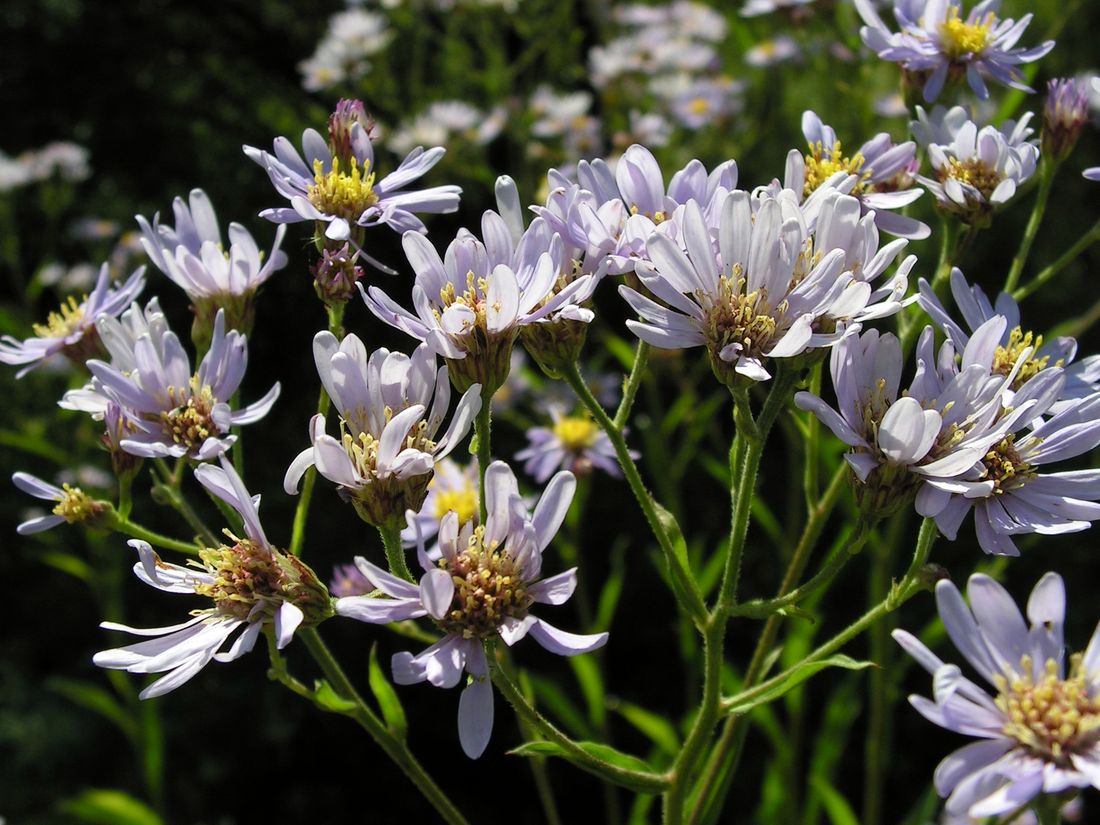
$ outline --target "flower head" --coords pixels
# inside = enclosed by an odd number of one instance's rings
[[[435,536],[443,518],[449,512],[455,512],[460,530],[468,524],[476,525],[480,523],[479,470],[476,456],[464,467],[459,465],[449,456],[436,463],[435,473],[428,486],[427,494],[419,511],[408,517],[409,524],[402,532],[402,541],[406,547],[416,547],[419,541],[426,541]],[[432,558],[438,558],[438,548],[434,548],[428,552]]]
[[[455,687],[465,671],[470,677],[459,703],[458,735],[464,752],[473,759],[481,755],[489,741],[493,720],[493,699],[484,644],[499,637],[510,646],[529,634],[546,649],[560,655],[577,655],[604,646],[608,634],[579,635],[562,631],[528,612],[536,604],[562,605],[576,588],[576,568],[548,578],[541,578],[542,555],[563,521],[575,489],[575,480],[569,472],[558,473],[549,483],[532,514],[522,502],[513,472],[499,460],[487,468],[485,481],[488,515],[485,526],[460,526],[453,510],[445,515],[439,527],[440,560],[434,564],[421,549],[420,560],[425,572],[418,585],[399,579],[360,557],[355,560],[360,570],[386,597],[361,596],[336,600],[338,615],[378,624],[429,616],[445,634],[441,640],[418,654],[398,653],[392,658],[393,679],[401,685],[427,681],[438,687]]]
[[[22,491],[38,499],[56,502],[50,514],[34,517],[18,525],[17,534],[27,535],[47,530],[63,523],[97,525],[111,508],[109,503],[91,498],[79,488],[65,484],[60,488],[25,472],[15,472],[12,477],[13,483]]]
[[[914,219],[892,212],[913,202],[922,194],[922,190],[913,187],[919,164],[916,159],[916,144],[911,141],[895,145],[887,133],[879,133],[849,156],[832,128],[825,124],[815,112],[805,111],[802,118],[802,131],[809,145],[809,152],[804,155],[793,149],[788,156],[784,187],[809,197],[821,186],[831,186],[858,199],[864,213],[874,210],[876,225],[882,230],[896,236],[914,239],[926,238],[931,232],[928,226]]]
[[[887,284],[876,289],[868,281],[885,271],[905,241],[899,240],[880,252],[872,212],[862,218],[857,200],[832,192],[821,210],[816,233],[809,231],[796,193],[786,190],[754,200],[738,189],[717,201],[709,223],[698,203],[690,202],[672,220],[682,242],[656,232],[647,240],[652,262],[639,262],[636,271],[643,284],[667,306],[662,306],[625,285],[619,291],[643,320],[626,323],[642,339],[662,349],[706,345],[715,375],[724,383],[766,380],[772,376],[765,365],[767,359],[795,357],[809,348],[830,347],[864,320],[900,310],[909,272],[916,259],[910,257]]]
[[[613,445],[605,432],[586,414],[565,415],[555,407],[550,407],[552,427],[533,427],[527,430],[528,446],[514,455],[516,459],[525,462],[524,470],[539,483],[545,482],[556,470],[563,469],[571,471],[576,477],[590,474],[593,469],[600,469],[614,477],[622,477]]]
[[[1073,78],[1057,78],[1049,81],[1046,101],[1043,112],[1043,126],[1041,136],[1042,154],[1061,160],[1068,156],[1075,146],[1082,130],[1089,117],[1089,106],[1088,91],[1084,82]]]
[[[933,677],[934,697],[910,696],[910,704],[927,719],[942,727],[980,740],[953,752],[941,762],[934,775],[935,789],[947,799],[947,814],[985,819],[1019,810],[1041,793],[1058,794],[1073,788],[1100,787],[1100,630],[1093,636],[1084,654],[1074,654],[1067,663],[1064,651],[1065,589],[1061,576],[1048,572],[1036,585],[1027,603],[1027,623],[1005,588],[986,575],[973,575],[968,584],[969,607],[951,581],[940,581],[935,588],[939,614],[954,645],[981,677],[994,687],[994,696],[963,674],[959,666],[944,662],[911,634],[901,629],[893,632],[894,639]]]
[[[296,494],[302,474],[311,466],[338,486],[364,520],[374,525],[405,527],[405,510],[420,510],[437,461],[449,454],[465,436],[481,405],[480,386],[474,385],[461,397],[446,433],[437,439],[437,433],[447,413],[451,390],[446,366],[436,369],[436,356],[423,344],[410,356],[380,348],[369,356],[360,338],[350,334],[340,342],[325,330],[314,338],[314,357],[321,380],[340,416],[340,438],[327,435],[324,415],[315,415],[310,424],[312,446],[299,453],[288,469],[283,484],[288,494]]]
[[[265,261],[251,234],[240,223],[230,223],[228,230],[230,249],[225,251],[221,232],[212,205],[202,189],[193,189],[186,204],[180,197],[172,203],[176,224],[174,228],[159,222],[159,214],[154,216],[152,226],[142,215],[136,218],[142,232],[141,243],[154,265],[185,291],[193,303],[197,328],[205,328],[207,338],[218,308],[226,309],[228,327],[248,334],[251,330],[253,315],[252,299],[258,289],[273,273],[286,265],[288,257],[279,248],[285,233],[285,225],[278,228],[273,246]]]
[[[77,363],[83,364],[86,359],[99,353],[99,340],[96,334],[96,321],[102,316],[117,316],[141,291],[145,286],[144,267],[140,267],[120,286],[111,289],[108,265],[102,264],[92,293],[79,301],[70,296],[57,312],[50,313],[46,323],[34,325],[35,336],[20,341],[10,336],[0,337],[0,362],[11,364],[27,364],[17,374],[17,379],[22,377],[45,361],[49,357],[59,352]]]
[[[994,211],[1012,199],[1019,185],[1035,174],[1040,149],[1029,138],[1033,131],[1027,125],[1032,113],[1027,113],[1017,122],[1008,120],[999,128],[989,125],[979,128],[961,106],[946,111],[937,106],[930,116],[918,105],[918,121],[911,123],[912,131],[927,152],[936,177],[917,176],[918,181],[936,197],[938,206],[954,214],[963,222],[981,227],[989,225]]]
[[[95,379],[89,387],[66,394],[63,405],[99,416],[106,412],[111,402],[117,405],[132,431],[118,443],[127,453],[148,458],[186,457],[204,461],[222,454],[234,443],[236,437],[228,433],[233,426],[253,423],[266,415],[278,397],[281,388],[277,382],[261,400],[235,411],[228,405],[243,379],[247,364],[247,339],[237,331],[226,332],[224,310],[216,314],[210,348],[193,374],[190,361],[177,336],[155,318],[145,331],[140,331],[150,316],[148,310],[144,315],[135,307],[131,318],[140,334],[131,341],[124,327],[119,323],[113,363],[91,360],[87,364]]]
[[[910,86],[921,86],[924,100],[933,103],[948,82],[955,82],[965,76],[971,89],[982,100],[988,97],[987,78],[1013,88],[1031,92],[1018,66],[1040,59],[1054,47],[1054,40],[1029,49],[1015,47],[1033,17],[1029,13],[1018,21],[997,18],[998,0],[984,0],[976,4],[964,19],[961,3],[951,0],[894,0],[894,14],[900,29],[896,34],[888,29],[869,0],[856,0],[856,6],[866,25],[860,30],[864,43],[882,58],[900,64]]]
[[[417,191],[405,191],[408,185],[422,176],[441,159],[445,151],[441,146],[425,151],[419,147],[410,152],[395,171],[380,180],[376,179],[375,158],[369,128],[364,127],[364,120],[355,116],[348,101],[342,101],[343,111],[339,108],[330,125],[331,133],[328,142],[314,129],[305,129],[301,156],[284,136],[275,140],[273,154],[246,145],[245,153],[266,170],[276,190],[290,201],[290,207],[264,210],[261,215],[276,223],[315,221],[327,238],[340,241],[361,239],[362,229],[383,223],[398,232],[426,232],[426,227],[414,213],[447,213],[457,210],[460,188],[452,185],[439,186]]]
[[[247,536],[241,539],[225,531],[232,544],[202,550],[199,561],[183,566],[163,562],[146,541],[130,540],[141,558],[134,568],[135,574],[148,585],[167,592],[191,594],[207,598],[212,606],[192,612],[191,618],[182,624],[152,629],[138,629],[111,622],[102,622],[101,627],[156,639],[97,653],[93,660],[98,666],[138,673],[169,673],[141,691],[140,699],[163,695],[188,681],[213,659],[222,662],[232,661],[251,650],[264,628],[270,628],[280,649],[286,646],[299,626],[312,627],[333,614],[328,591],[311,570],[297,558],[283,553],[269,543],[258,518],[258,499],[251,497],[229,462],[222,458],[222,466],[203,465],[195,469],[196,477],[209,492],[229,504],[242,518]],[[219,652],[228,639],[240,629],[240,633],[227,650]]]

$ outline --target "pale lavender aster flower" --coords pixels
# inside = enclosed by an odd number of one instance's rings
[[[544,483],[556,470],[568,470],[576,476],[584,476],[599,468],[616,479],[622,475],[613,445],[605,432],[587,415],[565,415],[557,408],[549,407],[552,421],[552,427],[532,427],[526,431],[528,446],[516,453],[515,460],[525,462],[524,471],[539,483]]]
[[[980,359],[986,342],[1002,330],[1004,318],[989,321],[962,354],[961,369],[956,362],[956,351],[950,342],[944,343],[937,355],[933,350],[933,327],[925,327],[916,350],[917,371],[908,389],[899,395],[903,363],[900,343],[894,335],[873,330],[843,339],[831,351],[830,370],[837,403],[835,410],[810,392],[797,392],[794,403],[801,409],[810,411],[851,449],[844,455],[855,477],[855,495],[866,511],[881,517],[909,502],[925,479],[951,479],[971,469],[1035,404],[1023,404],[1011,414],[1003,415],[1002,396],[1026,358],[1026,352],[1009,376],[994,375]]]
[[[555,288],[565,263],[562,239],[549,231],[542,220],[535,220],[516,244],[510,224],[497,212],[485,211],[482,222],[484,243],[463,228],[441,258],[427,239],[411,231],[403,236],[403,247],[417,277],[411,294],[415,315],[392,300],[378,287],[362,290],[366,305],[378,318],[420,340],[447,361],[452,380],[462,390],[478,383],[492,392],[506,379],[513,342],[523,327],[560,318],[591,319],[591,313],[577,306],[592,294],[594,275],[582,275],[561,289]]]
[[[1006,375],[1013,370],[1020,355],[1025,348],[1031,349],[1030,357],[1018,370],[1010,389],[1015,391],[1041,370],[1057,367],[1065,369],[1065,381],[1057,401],[1051,408],[1050,412],[1059,412],[1070,401],[1081,399],[1100,391],[1100,356],[1096,355],[1074,362],[1078,343],[1070,336],[1061,336],[1047,342],[1043,336],[1022,328],[1019,304],[1008,294],[1001,292],[993,305],[979,285],[969,286],[959,268],[953,268],[950,277],[951,290],[957,307],[969,329],[969,333],[951,317],[925,280],[919,280],[919,303],[960,352],[967,346],[971,336],[988,321],[996,316],[1005,318],[1004,331],[994,347],[987,347],[983,350],[988,361],[987,365],[992,372]]]
[[[911,633],[896,629],[892,635],[912,658],[933,676],[933,700],[914,694],[909,701],[925,718],[945,729],[979,739],[944,758],[934,773],[935,790],[946,799],[949,815],[982,818],[1005,815],[1026,806],[1042,793],[1060,794],[1075,788],[1100,787],[1100,631],[1094,634],[1084,654],[1071,656],[1067,673],[1064,648],[1065,588],[1060,576],[1049,572],[1038,581],[1027,603],[1027,623],[1005,588],[981,573],[970,577],[967,590],[969,607],[953,583],[940,580],[935,589],[940,617],[954,645],[979,675],[995,688],[995,697],[963,674],[959,666],[942,661]]]
[[[328,22],[328,29],[312,56],[298,64],[298,70],[303,76],[302,86],[308,91],[316,92],[342,84],[353,83],[363,78],[370,72],[371,64],[369,58],[385,49],[391,41],[394,33],[385,15],[360,8],[350,8],[332,16]]]
[[[906,74],[922,86],[924,101],[935,101],[947,82],[953,82],[965,75],[969,86],[980,99],[988,98],[987,78],[1022,91],[1032,92],[1018,66],[1040,59],[1054,47],[1054,41],[1046,41],[1031,49],[1017,48],[1016,44],[1034,16],[1028,13],[1018,21],[997,18],[1000,0],[985,0],[976,4],[963,19],[961,3],[950,0],[894,0],[893,11],[901,31],[894,33],[887,28],[870,0],[855,0],[855,5],[866,25],[860,30],[863,42],[883,59],[899,63]]]
[[[682,126],[693,130],[700,129],[740,111],[742,107],[742,101],[739,96],[745,85],[726,77],[697,77],[685,74],[676,74],[654,78],[650,85],[650,90],[664,101],[672,115]]]
[[[759,16],[782,10],[797,10],[810,4],[815,0],[746,0],[740,11],[741,16],[748,17]]]
[[[515,477],[507,464],[498,461],[487,467],[485,483],[488,517],[485,526],[464,525],[461,530],[454,512],[446,514],[439,529],[441,560],[433,564],[420,545],[419,559],[425,571],[418,585],[399,579],[360,557],[355,560],[362,573],[388,598],[354,597],[336,600],[336,614],[378,624],[429,616],[447,635],[417,655],[406,652],[395,654],[392,660],[393,679],[400,685],[427,681],[436,686],[450,688],[460,683],[464,670],[470,677],[459,701],[458,729],[461,746],[469,758],[480,757],[488,743],[493,725],[493,697],[483,643],[499,636],[509,647],[529,634],[549,651],[561,655],[576,655],[598,649],[606,643],[607,633],[579,635],[563,631],[527,612],[534,603],[557,605],[566,602],[576,588],[576,568],[548,578],[541,578],[542,554],[562,524],[575,490],[575,478],[568,472],[557,473],[530,514],[519,493]]]
[[[621,145],[637,143],[658,148],[666,146],[671,138],[672,126],[664,115],[656,112],[641,112],[637,110],[631,110],[629,114],[629,136],[620,142],[620,136],[616,136],[616,145]]]
[[[60,352],[75,362],[81,363],[99,351],[99,341],[95,327],[98,317],[118,315],[145,288],[144,267],[137,268],[124,283],[113,289],[110,285],[109,267],[105,264],[100,267],[94,290],[80,301],[71,296],[56,313],[50,313],[46,323],[32,326],[36,336],[20,341],[7,334],[0,339],[0,362],[15,365],[27,364],[16,374],[19,379],[43,363],[47,358]]]
[[[280,248],[286,229],[284,224],[278,227],[272,249],[265,259],[248,230],[239,223],[229,223],[230,248],[226,252],[216,215],[207,195],[200,189],[193,189],[187,202],[177,196],[173,204],[176,227],[160,224],[159,213],[154,216],[152,225],[142,216],[135,216],[142,233],[141,243],[153,264],[186,293],[193,303],[196,316],[212,321],[218,308],[227,308],[229,327],[246,333],[251,329],[253,312],[251,300],[257,290],[273,273],[287,265],[287,256]]]
[[[311,445],[294,458],[285,475],[284,488],[288,494],[296,494],[302,475],[313,465],[322,476],[335,483],[365,521],[375,525],[405,527],[405,510],[419,511],[436,463],[451,452],[467,433],[481,405],[480,386],[474,385],[464,393],[442,438],[436,436],[448,412],[451,390],[446,366],[436,369],[436,358],[427,345],[420,345],[412,355],[380,349],[369,354],[359,337],[349,334],[341,342],[326,330],[315,335],[313,347],[315,363],[322,382],[340,416],[340,437],[327,435],[325,416],[315,415],[310,424]]]
[[[296,557],[286,555],[270,544],[260,523],[258,513],[259,497],[252,497],[230,463],[222,457],[222,466],[203,465],[195,469],[195,476],[210,493],[230,505],[241,516],[247,538],[238,538],[226,531],[234,545],[203,549],[193,567],[164,563],[147,542],[132,539],[127,543],[138,551],[140,559],[134,567],[135,575],[148,585],[167,592],[200,595],[213,601],[213,607],[192,611],[188,621],[168,627],[141,629],[104,621],[101,628],[156,638],[124,647],[103,651],[92,657],[97,666],[139,674],[169,672],[140,692],[139,698],[146,699],[166,694],[189,680],[212,660],[229,663],[252,649],[265,626],[272,626],[277,648],[284,649],[299,626],[312,627],[332,615],[331,599],[314,573]],[[238,629],[242,631],[224,653],[220,649]]]
[[[744,60],[747,65],[756,68],[768,67],[795,60],[801,57],[801,48],[793,37],[783,34],[771,39],[761,40],[744,53]]]
[[[244,147],[246,155],[264,168],[278,192],[290,201],[290,207],[266,209],[260,215],[276,223],[315,221],[327,237],[334,240],[347,240],[361,233],[362,229],[383,224],[398,232],[426,232],[426,227],[414,213],[447,213],[457,210],[461,188],[452,184],[408,192],[406,187],[436,165],[446,151],[441,146],[425,150],[419,147],[410,152],[394,172],[376,181],[375,156],[366,116],[358,101],[342,101],[330,125],[330,140],[326,141],[314,128],[303,132],[301,156],[285,137],[275,138],[273,154],[248,146]]]
[[[1041,147],[1043,155],[1059,161],[1069,156],[1075,146],[1082,130],[1089,118],[1088,92],[1085,84],[1073,78],[1057,78],[1048,82],[1047,97],[1043,111],[1043,120],[1041,136]]]
[[[1013,198],[1019,185],[1035,174],[1040,151],[1030,136],[1034,131],[1027,126],[1032,114],[1027,112],[1019,121],[1006,120],[1000,128],[990,125],[979,127],[961,106],[946,110],[937,106],[930,115],[917,106],[918,120],[910,124],[919,144],[926,150],[936,178],[917,176],[917,180],[935,196],[940,207],[954,214],[965,223],[981,226],[988,226],[994,212]]]
[[[727,385],[738,378],[757,381],[770,379],[766,359],[794,357],[811,348],[827,347],[856,330],[863,320],[886,316],[901,309],[909,272],[916,260],[910,257],[886,285],[874,289],[857,271],[873,277],[884,271],[901,246],[893,245],[879,257],[872,213],[861,219],[857,200],[832,192],[821,208],[817,238],[809,229],[798,204],[799,195],[789,190],[754,200],[739,190],[726,194],[716,206],[710,224],[699,205],[691,201],[669,221],[678,228],[682,243],[656,232],[647,241],[652,262],[639,262],[635,270],[643,284],[667,306],[662,306],[629,287],[620,286],[620,293],[643,320],[626,322],[633,333],[654,346],[666,349],[706,345],[715,375]]]
[[[418,513],[408,512],[408,525],[402,532],[402,541],[406,547],[416,547],[419,541],[427,541],[436,535],[441,521],[450,512],[455,512],[460,529],[469,524],[476,526],[480,520],[479,471],[476,457],[472,457],[468,464],[461,466],[448,456],[436,464],[434,476],[428,486],[427,495]],[[429,551],[429,557],[439,559],[438,546]]]
[[[449,100],[435,102],[394,131],[386,140],[395,152],[409,152],[419,145],[441,145],[456,141],[462,141],[474,146],[482,146],[489,143],[499,135],[507,121],[507,111],[502,105],[485,112],[463,101]]]
[[[875,211],[875,223],[884,231],[896,236],[912,239],[927,238],[931,230],[926,224],[895,212],[918,199],[924,190],[914,187],[916,173],[920,166],[916,158],[916,144],[912,141],[895,144],[887,133],[881,132],[863,144],[850,157],[846,155],[834,129],[825,124],[814,111],[805,111],[802,116],[802,129],[810,150],[806,155],[792,149],[787,158],[784,186],[808,197],[821,186],[831,186],[858,199],[864,212]]]
[[[27,535],[44,531],[66,522],[72,524],[93,522],[106,511],[108,504],[92,499],[79,488],[65,484],[60,488],[28,473],[18,471],[12,475],[13,484],[22,491],[40,500],[56,502],[49,514],[34,517],[18,525],[17,530],[18,535]]]
[[[149,458],[186,457],[204,462],[226,452],[236,439],[229,429],[261,420],[271,409],[281,390],[277,381],[263,398],[234,412],[229,404],[244,377],[247,364],[247,339],[236,331],[226,332],[224,311],[219,310],[214,322],[211,346],[193,374],[190,360],[174,332],[156,328],[137,337],[129,354],[123,345],[118,352],[132,356],[132,365],[116,358],[113,364],[94,359],[87,362],[94,379],[90,386],[66,394],[63,405],[99,416],[113,401],[134,430],[120,442],[122,448],[133,455]]]
[[[354,564],[341,564],[334,567],[333,576],[329,583],[328,588],[333,598],[366,595],[376,589]]]

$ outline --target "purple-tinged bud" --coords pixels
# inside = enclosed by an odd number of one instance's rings
[[[125,451],[121,445],[122,440],[133,434],[136,430],[134,424],[124,415],[120,406],[114,402],[109,402],[104,415],[105,432],[101,437],[101,442],[110,454],[112,466],[115,476],[120,479],[134,478],[142,466],[143,458]]]
[[[345,243],[336,250],[322,249],[321,258],[312,268],[315,290],[319,298],[328,306],[344,305],[355,292],[355,285],[364,275],[363,268],[357,265],[358,253],[352,253],[349,243]]]
[[[352,158],[361,158],[362,152],[355,152],[356,142],[363,139],[354,134],[357,124],[368,143],[375,139],[374,131],[376,127],[375,121],[366,111],[362,101],[351,99],[340,99],[334,112],[330,115],[328,123],[329,135],[329,146],[334,158],[339,159],[343,167],[350,168]]]
[[[1072,78],[1052,79],[1048,84],[1048,93],[1043,112],[1042,145],[1043,154],[1057,161],[1063,160],[1071,153],[1088,118],[1089,103],[1086,85]]]

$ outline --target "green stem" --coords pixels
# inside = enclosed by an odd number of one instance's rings
[[[194,556],[198,554],[198,549],[196,545],[171,538],[155,532],[133,522],[118,513],[113,522],[109,524],[110,528],[116,531],[159,547]]]
[[[356,705],[349,713],[372,737],[376,742],[416,786],[420,793],[435,809],[446,822],[455,825],[469,825],[465,818],[410,752],[406,743],[389,730],[382,721],[365,703],[323,641],[315,628],[307,628],[299,631],[297,635],[321,669],[325,677],[340,697]]]
[[[401,537],[401,529],[396,527],[378,527],[381,536],[389,569],[392,574],[411,582],[415,581],[407,565],[406,554]]]
[[[615,427],[621,430],[625,425],[629,417],[648,362],[650,347],[648,343],[639,340],[636,350],[635,359],[628,377],[623,388],[623,396],[613,420]]]
[[[185,520],[204,545],[208,547],[217,547],[219,542],[215,535],[204,523],[180,491],[183,463],[178,461],[176,467],[173,471],[168,471],[165,463],[161,462],[157,465],[163,478],[154,488],[162,498],[164,502],[177,511]]]
[[[1018,250],[1012,262],[1004,287],[1005,292],[1012,293],[1016,288],[1045,212],[1058,166],[1044,158],[1041,162],[1039,187],[1036,199]]]
[[[1013,299],[1020,301],[1032,294],[1057,275],[1069,264],[1100,238],[1100,221],[1097,221],[1061,256],[1054,262],[1045,268],[1030,282],[1012,292]]]
[[[807,432],[805,440],[805,460],[803,480],[803,485],[806,504],[808,509],[814,506],[818,499],[819,493],[819,463],[820,423],[816,415],[807,413]],[[808,391],[815,396],[820,397],[821,393],[823,362],[819,362],[811,369]]]
[[[474,422],[476,446],[476,457],[478,462],[479,484],[479,500],[480,524],[485,524],[487,519],[487,498],[485,488],[485,475],[491,459],[491,403],[492,393],[482,393],[482,403]]]
[[[1036,814],[1039,825],[1061,825],[1062,821],[1061,811],[1062,803],[1062,799],[1058,796],[1044,794],[1040,796],[1034,804],[1033,809]]]
[[[668,529],[658,513],[656,504],[643,482],[620,429],[614,423],[594,397],[581,376],[575,363],[562,374],[564,378],[607,435],[614,448],[625,478],[640,505],[665,559],[677,594],[682,599],[681,604],[698,628],[702,629],[708,621],[708,613],[697,583],[688,567],[686,559],[678,553],[670,537]]]
[[[601,778],[636,789],[644,788],[647,792],[660,793],[669,785],[669,778],[663,775],[619,767],[598,758],[563,733],[530,704],[524,694],[512,680],[490,650],[488,657],[493,683],[520,716],[548,741],[558,746],[566,757],[579,767]]]
[[[124,520],[128,518],[132,508],[132,489],[133,473],[125,472],[119,478],[119,500],[117,511],[120,518]]]

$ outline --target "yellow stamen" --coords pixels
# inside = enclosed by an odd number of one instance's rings
[[[309,201],[322,213],[343,218],[355,222],[367,208],[378,202],[378,196],[373,190],[375,176],[374,172],[368,173],[369,163],[360,170],[357,160],[353,157],[350,162],[350,172],[340,172],[340,159],[333,158],[331,170],[325,174],[321,159],[314,160],[315,183],[307,191]]]
[[[994,14],[990,12],[977,23],[969,23],[959,19],[959,9],[953,6],[948,8],[948,17],[940,27],[941,44],[943,51],[950,59],[955,60],[967,55],[981,54],[992,42],[992,30],[996,21]]]
[[[592,446],[596,439],[598,432],[598,427],[592,420],[586,417],[574,416],[567,416],[559,419],[554,425],[553,432],[565,448],[572,451],[579,451]]]

